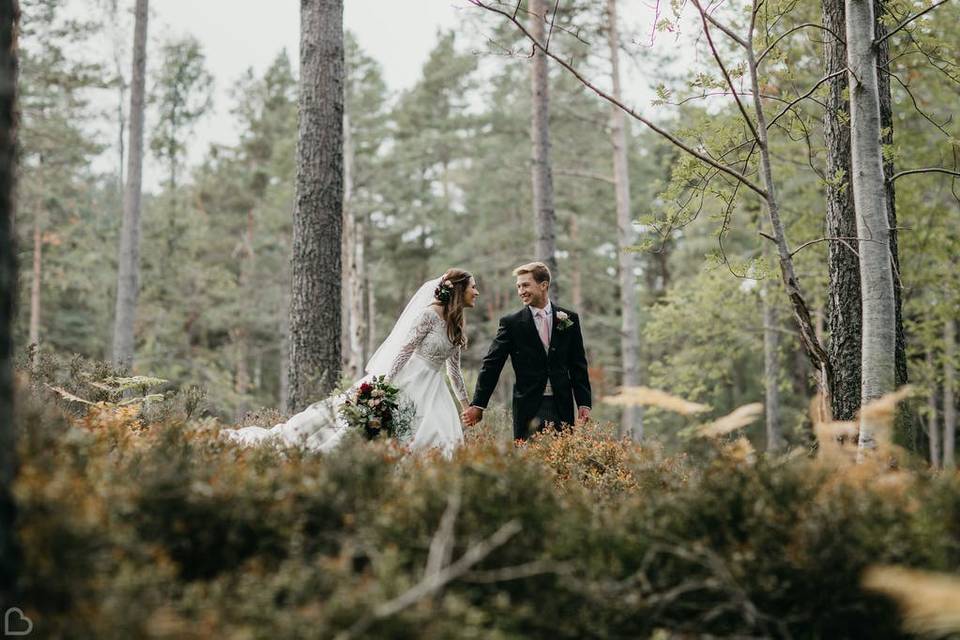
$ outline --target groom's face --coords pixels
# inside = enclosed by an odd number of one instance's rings
[[[517,280],[516,285],[518,294],[524,305],[531,305],[538,308],[543,308],[547,300],[547,292],[549,288],[549,282],[544,282],[540,283],[536,282],[532,274],[526,273],[517,276]]]

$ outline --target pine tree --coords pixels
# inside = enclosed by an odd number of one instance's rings
[[[139,293],[141,205],[145,99],[147,24],[149,15],[148,0],[136,0],[135,23],[133,43],[133,65],[130,100],[130,142],[123,201],[123,216],[117,274],[117,287],[112,350],[112,358],[115,366],[132,367],[134,354],[134,326]]]
[[[322,397],[338,383],[340,371],[341,293],[341,245],[343,192],[343,107],[344,57],[342,0],[304,0],[301,4],[301,71],[299,100],[300,110],[296,207],[294,213],[290,323],[289,404],[291,410],[298,411],[313,397]]]

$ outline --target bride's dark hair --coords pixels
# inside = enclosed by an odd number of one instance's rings
[[[464,330],[464,295],[470,284],[472,277],[470,273],[460,269],[451,268],[444,273],[434,292],[435,304],[441,308],[441,314],[446,324],[447,335],[452,344],[465,348],[468,342]]]

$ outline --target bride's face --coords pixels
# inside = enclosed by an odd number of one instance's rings
[[[474,307],[476,305],[476,301],[479,295],[479,291],[475,281],[472,276],[464,293],[464,306],[470,308]]]

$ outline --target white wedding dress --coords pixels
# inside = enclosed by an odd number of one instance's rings
[[[460,367],[460,346],[452,344],[447,336],[445,323],[432,306],[418,306],[417,302],[423,302],[422,290],[430,290],[435,280],[424,285],[401,317],[390,336],[367,366],[368,375],[355,383],[347,392],[327,398],[311,405],[285,422],[268,429],[255,426],[220,431],[227,437],[244,445],[267,443],[301,445],[312,450],[326,452],[335,448],[350,429],[337,411],[349,393],[362,383],[379,374],[385,363],[383,355],[391,355],[387,377],[416,408],[416,415],[411,426],[408,444],[414,451],[438,447],[448,458],[463,441],[460,413],[447,389],[443,374],[444,367],[455,392],[463,407],[468,404],[466,389]],[[401,341],[398,334],[405,334]]]

